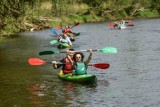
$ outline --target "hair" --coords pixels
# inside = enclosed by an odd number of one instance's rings
[[[81,52],[76,52],[73,57],[73,59],[76,63],[76,55],[79,54],[80,54],[82,58],[81,59],[82,62],[84,58],[84,54]]]
[[[74,49],[72,48],[70,48],[69,51],[74,51]]]

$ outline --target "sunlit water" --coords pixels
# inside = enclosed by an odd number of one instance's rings
[[[51,61],[55,60],[58,61],[66,54],[58,54],[39,56],[39,52],[49,50],[57,50],[55,45],[52,46],[48,43],[55,38],[51,32],[47,29],[39,32],[22,32],[18,38],[3,40],[0,44],[0,107],[74,107],[93,107],[133,107],[160,107],[160,98],[159,100],[160,92],[160,19],[133,20],[134,27],[128,27],[123,30],[114,30],[108,27],[108,22],[99,23],[81,24],[73,28],[73,31],[81,33],[80,37],[76,37],[76,42],[73,43],[75,50],[89,49],[91,48],[96,49],[100,49],[111,46],[118,49],[118,54],[110,54],[99,52],[95,52],[91,63],[100,63],[104,62],[110,64],[110,68],[105,70],[100,69],[93,67],[88,67],[88,74],[96,74],[97,78],[97,85],[84,85],[65,82],[58,78],[58,74],[59,70],[54,70],[50,64],[47,64],[39,66],[32,66],[27,63],[28,59],[34,57],[43,59],[45,61]],[[85,52],[86,57],[89,55]],[[60,30],[56,32],[60,33]]]

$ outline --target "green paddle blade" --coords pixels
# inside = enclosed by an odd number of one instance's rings
[[[79,36],[80,35],[80,31],[79,33],[74,34],[74,36]]]
[[[57,40],[54,40],[50,41],[50,44],[54,44],[58,42]]]
[[[50,51],[42,51],[44,52],[39,52],[39,55],[45,55],[54,54],[56,52]]]
[[[99,50],[99,51],[106,53],[117,53],[117,49],[113,47],[107,47]]]

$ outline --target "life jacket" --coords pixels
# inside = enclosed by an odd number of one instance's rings
[[[84,62],[76,62],[75,65],[75,73],[76,75],[80,75],[87,74],[87,70],[86,66]]]
[[[69,29],[67,28],[63,31],[66,33],[71,33],[73,32]]]
[[[68,59],[69,58],[65,58],[65,63],[66,63],[63,68],[63,73],[65,74],[72,73],[73,67],[70,63]]]

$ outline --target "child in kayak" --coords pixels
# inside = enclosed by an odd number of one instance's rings
[[[58,68],[62,67],[63,73],[64,74],[72,73],[73,69],[73,66],[71,65],[69,60],[71,60],[73,61],[74,49],[73,50],[72,48],[68,50],[65,57],[60,61],[62,64],[59,64],[55,61],[52,62],[53,66],[54,69],[58,69]],[[69,59],[69,58],[70,58],[71,59]]]
[[[71,59],[70,61],[73,66],[73,67],[75,71],[75,75],[80,75],[87,74],[87,66],[92,58],[93,51],[92,50],[91,48],[89,52],[90,52],[90,54],[85,62],[84,60],[83,62],[84,56],[84,54],[80,52],[76,52],[73,57],[74,63]]]

